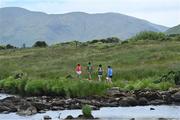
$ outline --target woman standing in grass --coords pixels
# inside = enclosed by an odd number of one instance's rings
[[[102,65],[100,63],[98,70],[98,80],[101,81],[102,79],[103,72]]]
[[[112,66],[108,66],[107,74],[107,78],[106,78],[108,83],[112,83],[112,79],[113,71],[111,67]]]
[[[82,68],[80,64],[77,64],[76,69],[77,77],[80,78],[81,78],[82,70]]]
[[[88,78],[90,81],[92,79],[92,75],[93,69],[91,62],[89,62],[87,66]]]

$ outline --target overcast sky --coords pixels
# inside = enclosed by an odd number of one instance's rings
[[[180,0],[0,0],[0,7],[21,7],[34,11],[40,11],[45,12],[51,14],[58,14],[78,11],[90,13],[99,13],[112,12],[116,12],[128,15],[147,20],[154,23],[164,25],[170,27],[180,24]]]

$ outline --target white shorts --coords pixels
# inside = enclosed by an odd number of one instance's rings
[[[76,72],[79,76],[82,72],[83,71],[76,71]]]

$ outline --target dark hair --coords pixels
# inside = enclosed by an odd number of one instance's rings
[[[111,66],[108,66],[108,68],[111,68]]]
[[[77,64],[77,66],[80,66],[80,64]]]
[[[90,64],[91,64],[91,62],[87,63]]]
[[[102,67],[101,63],[99,66],[100,67]]]

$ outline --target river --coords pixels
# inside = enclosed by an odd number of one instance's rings
[[[145,106],[127,107],[115,107],[107,108],[109,107],[103,108],[102,108],[99,110],[94,111],[92,112],[93,116],[100,118],[102,120],[130,120],[131,118],[135,118],[135,120],[158,120],[158,118],[167,118],[170,120],[180,120],[180,106],[174,106],[162,105],[160,106]],[[81,110],[63,110],[61,111],[47,111],[46,113],[38,114],[30,116],[20,116],[15,113],[5,114],[0,114],[0,120],[42,120],[42,119],[44,115],[48,115],[53,118],[51,119],[53,120],[59,120],[58,117],[60,113],[61,115],[60,114],[61,120],[69,115],[73,115],[71,116],[76,117],[81,114],[82,114]],[[0,99],[3,99],[11,95],[1,94],[0,95]],[[154,108],[156,110],[150,110],[150,108]]]

